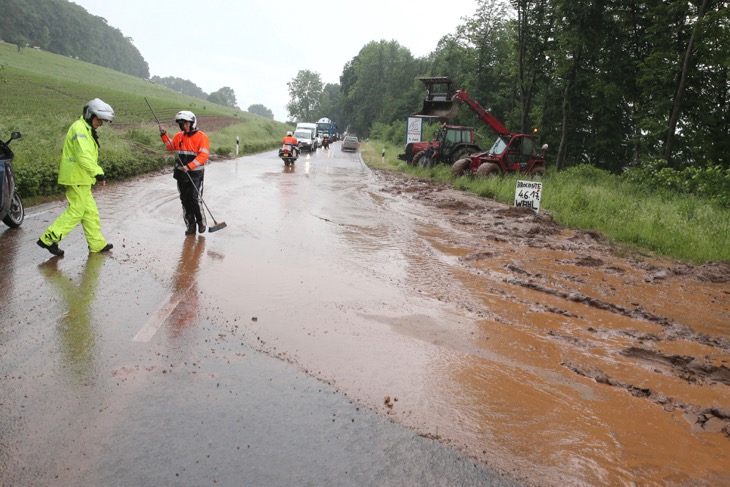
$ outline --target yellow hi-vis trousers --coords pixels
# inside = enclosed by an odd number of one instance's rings
[[[107,243],[101,233],[100,217],[96,203],[93,197],[90,185],[67,185],[66,190],[66,197],[69,204],[67,208],[48,228],[40,239],[48,245],[61,241],[81,222],[90,252],[98,252],[105,247]]]

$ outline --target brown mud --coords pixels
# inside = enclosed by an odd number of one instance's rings
[[[629,485],[633,484],[730,485],[730,263],[721,262],[693,265],[646,255],[618,255],[606,239],[594,232],[570,230],[557,225],[548,214],[507,206],[456,191],[445,185],[383,173],[387,193],[405,195],[423,203],[449,224],[447,229],[423,229],[422,236],[443,253],[457,258],[461,265],[460,280],[474,299],[465,303],[486,338],[482,346],[498,357],[476,364],[484,378],[485,397],[494,393],[517,400],[501,411],[489,410],[494,398],[485,401],[483,426],[495,437],[510,437],[515,455],[528,452],[549,468],[542,480],[546,485],[575,484]],[[498,464],[505,460],[488,454],[482,445],[467,442],[463,447],[472,454]],[[577,467],[573,478],[559,465],[567,460],[591,465],[590,474]],[[535,429],[534,434],[519,435],[513,428]],[[500,412],[512,420],[494,420]]]

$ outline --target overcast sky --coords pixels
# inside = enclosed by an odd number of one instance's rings
[[[104,18],[133,42],[149,65],[151,76],[172,76],[190,80],[208,94],[228,85],[234,90],[239,108],[246,110],[251,104],[262,104],[272,111],[277,121],[287,121],[286,105],[289,101],[287,82],[292,81],[300,70],[306,69],[319,73],[323,82],[337,84],[345,64],[358,54],[361,48],[370,41],[395,40],[418,58],[434,51],[440,38],[454,32],[464,17],[475,15],[478,0],[419,1],[413,0],[379,0],[334,2],[277,0],[180,0],[169,2],[150,0],[71,0],[92,14]]]

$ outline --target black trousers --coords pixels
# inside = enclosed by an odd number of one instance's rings
[[[204,171],[189,171],[187,174],[181,170],[175,168],[174,177],[177,181],[177,185],[183,210],[183,218],[186,226],[197,224],[201,224],[207,226],[205,215],[202,209],[202,202],[200,201],[203,191]]]

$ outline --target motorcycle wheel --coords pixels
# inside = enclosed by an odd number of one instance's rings
[[[9,227],[14,228],[19,227],[22,223],[24,219],[24,207],[21,199],[17,191],[13,196],[8,214],[3,218],[3,222]]]

